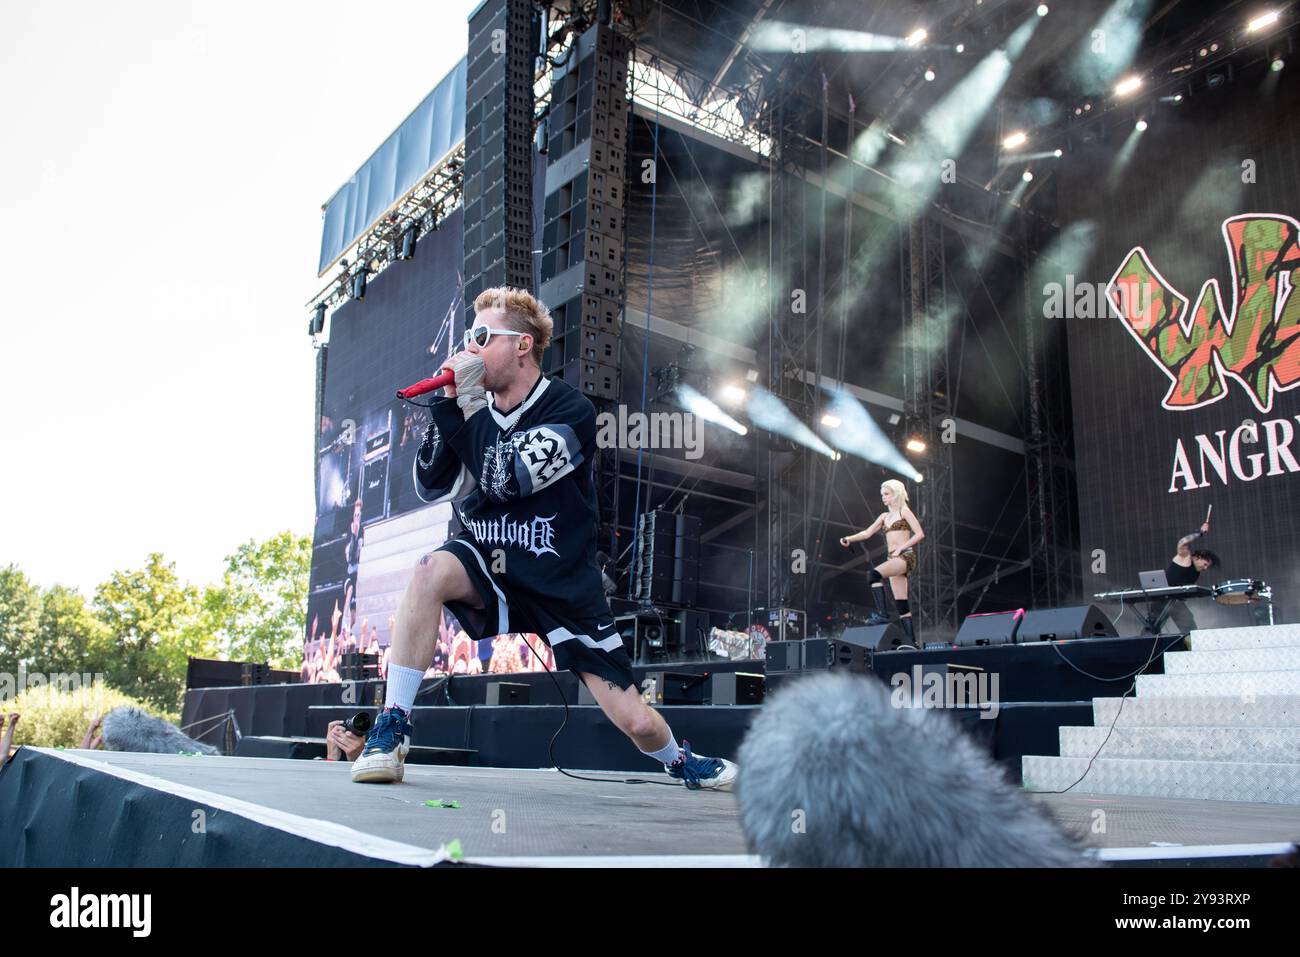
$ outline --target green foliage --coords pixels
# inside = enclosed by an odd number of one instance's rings
[[[295,669],[301,665],[303,624],[306,611],[311,552],[311,539],[285,531],[261,543],[250,540],[240,546],[236,553],[227,557],[227,567],[220,585],[208,588],[202,601],[206,630],[216,636],[222,655],[230,660],[267,661],[274,667]]]
[[[30,658],[35,648],[41,606],[39,590],[16,565],[10,564],[0,570],[0,672],[17,673],[19,662]]]
[[[198,589],[177,579],[174,563],[165,562],[161,553],[151,553],[144,568],[117,572],[96,588],[93,604],[97,618],[108,628],[111,664],[104,670],[109,684],[146,702],[156,710],[179,712],[188,656],[211,657],[215,643],[202,630]]]
[[[294,669],[300,666],[311,554],[311,539],[285,531],[263,542],[247,541],[228,557],[221,582],[201,591],[178,578],[175,566],[158,553],[150,554],[143,568],[117,571],[97,587],[90,603],[75,589],[55,585],[42,592],[15,564],[0,569],[0,685],[6,675],[10,691],[17,687],[20,664],[27,675],[102,674],[106,684],[164,714],[179,714],[188,660],[191,656],[270,662],[273,666]]]
[[[113,644],[110,630],[96,615],[80,592],[68,587],[56,585],[46,590],[42,596],[36,646],[27,671],[51,674],[66,672],[107,672],[111,668]]]
[[[6,711],[20,713],[12,745],[74,748],[79,746],[90,723],[94,718],[122,705],[132,705],[153,711],[156,715],[174,723],[178,723],[179,715],[158,712],[145,704],[103,684],[97,683],[66,692],[49,685],[28,688],[5,705]]]

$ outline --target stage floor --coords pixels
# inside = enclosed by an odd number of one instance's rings
[[[402,785],[361,785],[350,782],[347,764],[297,760],[67,751],[48,753],[242,815],[254,814],[267,824],[376,857],[408,863],[433,863],[440,848],[458,840],[466,862],[544,866],[595,864],[606,866],[757,866],[757,859],[747,854],[733,794],[650,784],[623,785],[626,775],[583,771],[600,782],[576,781],[553,771],[408,765]],[[1199,846],[1272,844],[1300,839],[1300,807],[1078,794],[1033,796],[1090,848],[1162,850],[1161,845]],[[433,808],[424,801],[459,802],[460,808]]]

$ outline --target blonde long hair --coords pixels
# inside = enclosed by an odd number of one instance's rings
[[[896,479],[889,479],[881,483],[883,488],[888,488],[894,495],[898,510],[901,514],[903,508],[908,506],[908,494],[905,487],[902,482]]]

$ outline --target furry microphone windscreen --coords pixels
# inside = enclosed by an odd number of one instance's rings
[[[112,710],[104,716],[101,729],[104,746],[107,750],[119,751],[175,754],[182,751],[197,752],[207,755],[220,755],[219,749],[192,739],[170,723],[150,715],[138,708],[130,706],[122,706]]]
[[[994,761],[945,714],[921,708],[894,707],[888,687],[874,678],[824,673],[801,679],[775,693],[753,722],[739,751],[737,789],[741,824],[751,851],[773,866],[812,867],[1079,867],[1087,864],[1079,848],[1016,787],[1008,783]]]

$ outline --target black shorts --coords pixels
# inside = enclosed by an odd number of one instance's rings
[[[472,639],[482,640],[509,633],[530,633],[539,635],[553,650],[557,669],[595,675],[622,688],[638,686],[632,671],[632,664],[607,606],[603,613],[578,612],[554,600],[540,601],[527,592],[513,587],[500,576],[494,577],[480,553],[466,540],[454,537],[435,550],[448,553],[458,558],[485,606],[477,610],[462,602],[450,601],[445,605]]]

